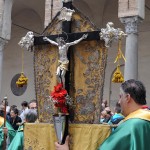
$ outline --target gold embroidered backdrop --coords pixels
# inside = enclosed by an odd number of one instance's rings
[[[70,140],[70,150],[96,150],[99,146],[104,140],[104,139],[108,137],[111,131],[110,126],[105,125],[89,124],[72,124],[69,126]],[[33,124],[29,123],[31,124],[25,124],[24,131],[24,146],[25,144],[24,150],[55,150],[54,142],[56,142],[57,141],[55,133],[53,124],[39,123],[41,124]]]
[[[94,40],[92,41],[83,41],[73,46],[69,49],[70,53],[70,61],[69,59],[70,67],[70,84],[69,82],[70,88],[69,94],[73,100],[73,107],[71,108],[70,115],[74,114],[72,122],[77,124],[69,124],[70,144],[70,150],[76,150],[80,149],[85,150],[95,150],[102,143],[105,138],[109,136],[111,130],[109,126],[97,124],[92,123],[99,123],[101,102],[103,92],[105,69],[107,58],[107,50],[104,46],[104,42],[99,40]],[[35,85],[36,95],[38,103],[39,124],[26,124],[24,131],[25,136],[24,140],[25,150],[54,150],[54,142],[58,140],[56,140],[56,136],[54,131],[52,114],[53,108],[51,101],[49,100],[49,96],[54,87],[57,83],[56,76],[56,70],[58,62],[58,51],[57,47],[50,44],[46,45],[36,46],[34,52]],[[76,9],[74,7],[75,11],[72,18],[71,29],[72,33],[81,32],[88,32],[98,30],[91,22]],[[61,23],[58,19],[57,15],[53,20],[51,24],[45,29],[44,35],[52,35],[61,34],[62,27]]]
[[[105,47],[103,42],[99,40],[94,40],[92,41],[83,41],[73,46],[69,49],[71,54],[70,63],[70,89],[69,93],[74,102],[72,112],[74,111],[74,118],[73,123],[99,123],[101,101],[102,97],[104,83],[105,69],[107,57],[107,51]],[[35,70],[36,94],[38,102],[39,122],[52,123],[52,105],[49,99],[49,95],[53,88],[56,84],[56,72],[58,57],[58,51],[57,47],[50,44],[40,46],[35,46]],[[97,30],[97,28],[84,16],[76,9],[72,19],[72,33],[81,32],[85,32]],[[56,16],[50,25],[49,25],[43,35],[49,35],[58,34],[62,33],[61,29],[62,29],[61,23],[58,19]]]

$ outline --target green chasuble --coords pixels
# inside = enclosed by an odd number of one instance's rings
[[[23,150],[24,139],[23,126],[20,126],[13,140],[10,145],[9,144],[8,150]]]
[[[100,146],[98,150],[150,150],[150,142],[149,138],[150,134],[149,135],[150,129],[150,111],[148,110],[144,110],[140,109],[132,113],[124,119],[124,120],[111,134]]]
[[[3,124],[4,118],[2,117],[0,117],[0,150],[2,150],[4,138],[3,128]],[[6,121],[6,126],[8,130],[8,135],[6,136],[9,136],[10,143],[12,141],[16,133],[16,132],[11,125],[7,122]]]

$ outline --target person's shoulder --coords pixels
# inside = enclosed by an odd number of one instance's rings
[[[17,121],[20,122],[21,121],[22,123],[22,121],[21,117],[17,116]]]
[[[138,131],[139,127],[143,127],[146,126],[144,127],[149,126],[150,129],[150,121],[139,118],[133,118],[131,119],[130,119],[126,121],[125,122],[126,125],[129,126],[130,126],[130,130],[137,129]]]

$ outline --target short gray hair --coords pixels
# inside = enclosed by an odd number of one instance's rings
[[[28,110],[25,115],[26,121],[29,123],[34,123],[37,119],[37,111],[33,109],[28,109]]]
[[[122,83],[121,86],[122,91],[126,94],[130,94],[130,95],[137,104],[144,105],[146,104],[146,90],[144,84],[140,81],[132,79],[131,79],[129,80],[128,80]]]

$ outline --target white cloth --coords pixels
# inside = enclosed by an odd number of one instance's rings
[[[10,111],[10,106],[6,106],[6,113],[8,114]]]
[[[22,111],[20,115],[21,120],[22,118],[22,122],[26,121],[25,120],[26,115],[28,111],[28,108],[26,108],[23,110]]]

